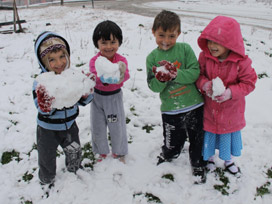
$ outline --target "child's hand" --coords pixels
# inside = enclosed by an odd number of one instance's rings
[[[165,73],[161,71],[157,72],[155,75],[156,79],[162,82],[166,82],[171,80],[172,79],[170,75],[167,73]]]
[[[177,69],[175,65],[174,67],[174,64],[169,62],[165,60],[163,60],[157,63],[160,65],[164,68],[163,70],[161,69],[158,70],[158,67],[153,66],[152,71],[154,72],[155,76],[159,81],[164,82],[170,81],[176,78],[177,74]]]
[[[36,89],[38,104],[40,108],[43,112],[50,112],[52,109],[52,103],[55,98],[54,97],[50,97],[47,92],[45,87],[42,85],[38,85]]]
[[[82,73],[86,75],[88,77],[93,81],[96,82],[96,77],[93,73],[87,72],[89,73],[85,73],[83,70]]]
[[[85,73],[83,70],[82,73],[86,75],[86,76],[90,78],[90,80],[92,80],[95,84],[96,82],[96,78],[95,74],[88,72],[89,73]],[[90,88],[90,92],[82,96],[85,100],[89,95],[90,93],[91,95],[94,91],[94,88]]]
[[[92,81],[96,82],[96,78],[95,74],[91,73],[88,74],[88,75]]]
[[[206,84],[205,82],[202,88],[202,89],[205,93],[207,96],[211,97],[213,93],[212,88],[212,81],[207,81]]]
[[[116,83],[119,84],[124,80],[124,79],[126,68],[126,64],[124,62],[120,61],[118,62],[119,66],[120,74],[120,80]]]
[[[219,103],[221,103],[228,100],[232,98],[232,94],[230,89],[228,88],[227,88],[222,95],[218,96],[215,97],[215,100]]]

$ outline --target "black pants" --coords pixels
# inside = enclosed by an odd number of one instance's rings
[[[205,166],[207,164],[203,160],[202,154],[203,138],[204,134],[203,127],[203,106],[202,106],[194,110],[188,112],[175,115],[162,114],[163,128],[164,144],[162,147],[162,152],[165,159],[169,159],[176,158],[180,153],[182,149],[188,136],[190,142],[189,149],[189,153],[191,165],[195,167]]]
[[[78,134],[79,130],[75,121],[69,130],[65,131],[56,131],[45,129],[37,125],[37,143],[38,155],[39,173],[39,177],[41,182],[45,184],[53,182],[56,174],[56,151],[59,145],[64,149],[70,146],[74,141],[80,148],[80,143]],[[65,152],[66,158],[66,166],[70,164],[71,158]],[[73,159],[80,160],[81,158],[81,149],[77,157]]]

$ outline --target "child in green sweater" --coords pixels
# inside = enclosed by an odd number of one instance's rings
[[[158,165],[163,162],[167,161],[171,161],[179,156],[187,137],[190,143],[189,150],[190,161],[192,168],[192,173],[195,179],[195,183],[205,183],[206,179],[205,163],[202,156],[203,134],[203,99],[200,93],[196,87],[195,83],[199,76],[200,72],[198,61],[192,49],[189,44],[176,42],[181,32],[180,27],[180,19],[177,14],[172,12],[163,10],[156,17],[153,24],[152,31],[158,47],[151,52],[147,57],[146,61],[147,73],[147,82],[149,87],[152,91],[160,94],[164,142],[161,153],[158,157]]]

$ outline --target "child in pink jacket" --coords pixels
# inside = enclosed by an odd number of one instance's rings
[[[112,156],[119,159],[120,161],[125,162],[125,157],[128,153],[128,145],[126,127],[126,120],[123,102],[123,94],[121,89],[125,81],[126,81],[130,78],[127,59],[119,54],[117,52],[123,40],[122,31],[118,25],[114,22],[107,20],[98,24],[95,29],[93,35],[93,43],[99,50],[98,54],[90,60],[90,71],[96,75],[96,85],[94,91],[94,97],[93,104],[91,104],[91,120],[92,146],[94,153],[99,155],[98,161],[99,161],[107,157],[110,152],[110,148],[108,142],[108,135],[107,130],[109,130],[109,136],[110,134]],[[118,75],[118,80],[115,78],[107,75],[106,71],[112,68],[112,66],[117,67],[117,71],[121,71]],[[105,69],[105,74],[99,75],[98,71],[101,74],[101,68]],[[101,59],[100,63],[97,62]]]
[[[240,156],[242,147],[241,129],[245,127],[245,119],[244,115],[245,109],[245,96],[254,90],[257,77],[255,70],[251,66],[252,61],[245,53],[244,45],[239,23],[233,18],[222,16],[216,16],[207,26],[203,31],[198,39],[198,44],[202,51],[199,56],[199,60],[201,71],[199,79],[197,81],[197,86],[203,94],[205,102],[204,107],[204,129],[205,133],[204,138],[203,154],[204,160],[208,160],[207,168],[212,171],[215,170],[215,166],[214,159],[215,149],[219,149],[219,158],[225,161],[224,165],[227,171],[234,175],[240,172],[239,166],[238,168],[232,159],[232,156]]]

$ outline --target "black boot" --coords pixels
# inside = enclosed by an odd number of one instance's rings
[[[178,153],[174,155],[170,158],[165,158],[164,154],[163,153],[159,153],[161,154],[157,157],[158,159],[157,165],[158,165],[165,162],[170,162],[174,159],[178,158],[180,154]]]
[[[206,182],[206,168],[204,167],[192,167],[192,173],[195,178],[195,182],[193,183],[198,184],[202,184]]]

